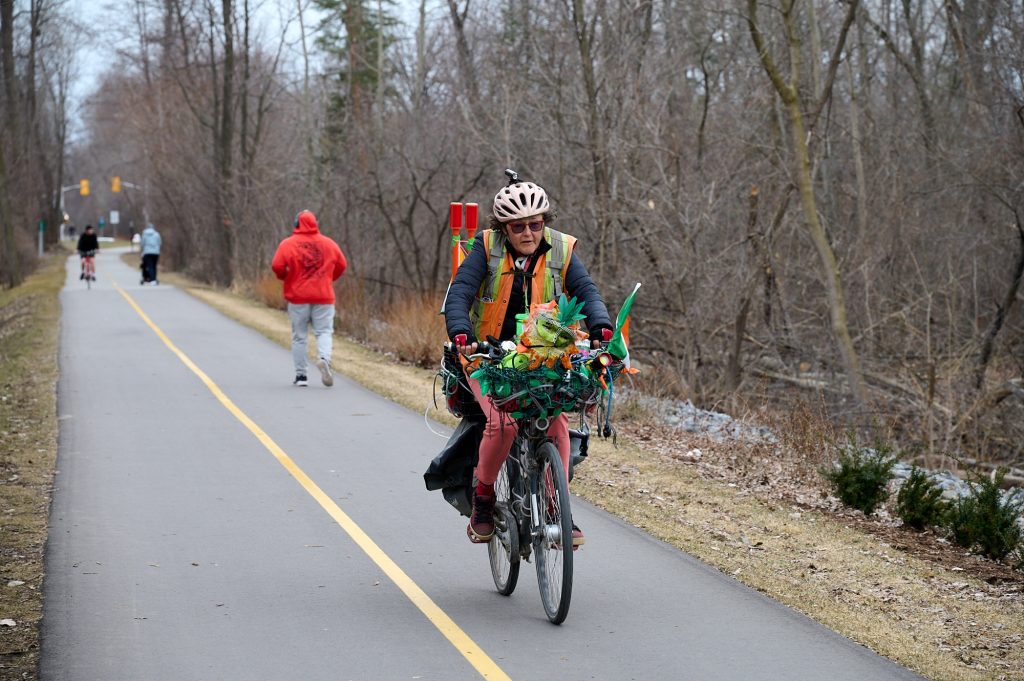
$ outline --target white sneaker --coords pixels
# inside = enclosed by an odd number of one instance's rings
[[[333,373],[329,361],[323,358],[319,358],[316,362],[316,365],[320,371],[322,382],[324,385],[329,387],[333,385]]]

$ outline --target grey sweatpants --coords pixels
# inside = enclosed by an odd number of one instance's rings
[[[298,304],[288,303],[288,313],[291,321],[292,331],[292,351],[296,374],[306,374],[308,369],[307,354],[307,341],[308,327],[311,323],[316,338],[317,350],[317,356],[330,362],[332,351],[333,323],[335,312],[334,304]]]

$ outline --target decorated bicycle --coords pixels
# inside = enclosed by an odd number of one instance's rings
[[[568,481],[574,440],[584,452],[585,427],[572,436],[567,412],[595,409],[607,388],[609,393],[616,374],[611,355],[595,352],[602,343],[612,339],[614,327],[604,303],[579,254],[576,237],[554,229],[555,215],[544,189],[507,169],[508,183],[494,196],[488,228],[475,238],[476,205],[466,204],[468,243],[461,241],[462,204],[451,205],[453,277],[442,308],[449,340],[442,376],[450,409],[466,417],[424,476],[429,489],[443,489],[446,498],[469,518],[465,533],[471,542],[488,545],[495,581],[502,593],[511,593],[521,557],[535,557],[549,618],[559,623],[566,616],[571,589],[572,551],[585,543],[584,533],[569,513]]]
[[[510,450],[494,484],[495,496],[494,531],[488,540],[489,563],[496,588],[502,595],[511,595],[517,585],[522,560],[534,562],[544,610],[551,621],[560,624],[567,616],[572,593],[573,551],[563,550],[572,543],[573,525],[567,477],[557,448],[547,432],[554,417],[568,412],[579,413],[579,427],[569,431],[572,455],[570,471],[586,458],[589,435],[588,415],[596,415],[602,435],[611,435],[610,417],[615,383],[623,372],[630,372],[625,341],[633,290],[619,316],[616,330],[606,347],[592,348],[586,333],[580,330],[581,304],[562,295],[557,302],[533,305],[529,314],[520,315],[518,342],[491,342],[478,345],[475,353],[461,357],[452,345],[447,346],[439,375],[448,408],[455,416],[466,417],[449,444],[456,452],[460,440],[482,426],[478,407],[465,398],[471,392],[466,377],[477,381],[484,396],[518,428]],[[470,515],[470,488],[464,467],[461,480],[456,469],[454,484],[444,489],[446,498],[465,515]]]

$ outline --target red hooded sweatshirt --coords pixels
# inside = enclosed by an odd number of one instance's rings
[[[273,258],[272,269],[276,276],[284,282],[284,297],[288,302],[298,304],[334,304],[335,297],[332,283],[340,277],[347,267],[347,260],[336,242],[320,233],[315,215],[309,211],[302,211],[297,217],[297,224],[292,235],[281,242]]]

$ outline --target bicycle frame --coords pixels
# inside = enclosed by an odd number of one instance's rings
[[[538,427],[537,419],[524,419],[519,422],[519,429],[506,462],[507,470],[510,474],[509,485],[509,509],[518,524],[520,555],[524,560],[530,561],[534,528],[541,528],[541,522],[538,491],[540,482],[538,474],[541,462],[536,454],[541,444],[549,440],[546,433],[546,426],[542,429]]]

